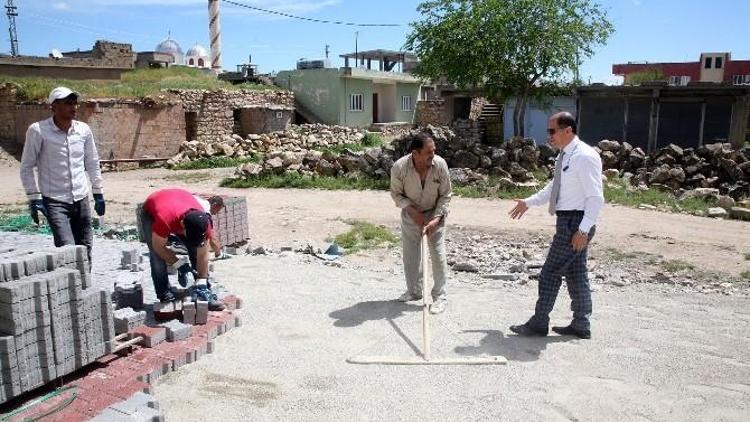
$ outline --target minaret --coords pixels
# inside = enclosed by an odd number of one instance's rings
[[[210,43],[211,61],[211,67],[214,72],[218,74],[222,71],[221,60],[221,33],[220,29],[219,6],[220,0],[208,0],[209,18]]]

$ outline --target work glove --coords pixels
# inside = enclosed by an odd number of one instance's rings
[[[194,280],[194,276],[192,268],[187,257],[180,256],[176,262],[171,265],[172,268],[177,271],[178,278],[178,282],[182,287],[186,287],[189,281]]]
[[[30,214],[33,221],[39,226],[39,221],[38,212],[42,211],[41,212],[45,218],[48,218],[47,210],[42,200],[43,199],[34,199],[29,201],[29,206]]]
[[[93,196],[95,204],[94,207],[95,211],[98,216],[103,216],[105,213],[105,200],[104,202],[103,194],[98,194],[94,193]]]

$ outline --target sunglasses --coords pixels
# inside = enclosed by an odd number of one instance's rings
[[[554,135],[558,130],[563,130],[566,128],[548,128],[547,131],[550,136]]]

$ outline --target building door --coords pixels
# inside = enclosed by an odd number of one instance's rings
[[[372,121],[374,123],[378,123],[379,121],[378,108],[378,95],[377,93],[373,93],[373,99],[372,104],[373,102]]]

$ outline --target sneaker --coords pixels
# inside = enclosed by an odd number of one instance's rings
[[[399,302],[406,302],[420,300],[422,299],[422,296],[410,293],[411,292],[406,292],[396,299]]]
[[[168,290],[168,291],[158,298],[161,303],[167,303],[174,302],[176,299],[175,295],[173,294],[171,290]]]
[[[192,287],[191,294],[193,302],[202,301],[208,301],[209,311],[221,311],[225,309],[223,302],[219,301],[216,295],[205,285],[197,285]]]
[[[431,314],[438,314],[443,313],[447,304],[447,300],[443,298],[438,298],[431,304],[429,310]]]

